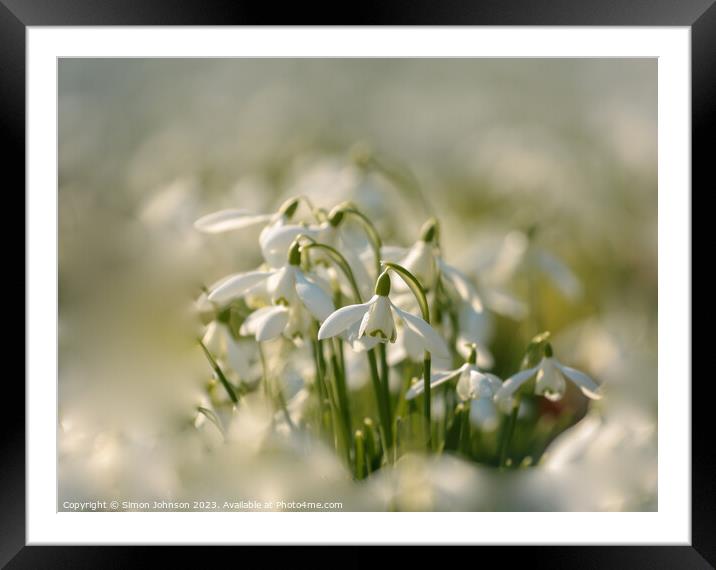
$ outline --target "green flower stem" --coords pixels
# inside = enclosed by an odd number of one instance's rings
[[[278,384],[276,387],[275,401],[278,402],[278,406],[282,411],[287,423],[292,431],[296,429],[288,411],[283,393],[281,388]],[[257,342],[261,365],[262,366],[263,380],[269,398],[273,398],[271,386],[269,380],[268,369],[265,356],[261,342]]]
[[[424,395],[424,410],[426,439],[426,446],[429,451],[432,448],[431,437],[431,389],[430,383],[431,377],[431,360],[430,353],[426,351],[424,354],[423,373]]]
[[[335,343],[331,345],[331,360],[339,411],[345,443],[345,448],[347,459],[350,465],[350,450],[353,446],[352,437],[352,424],[347,392],[345,378],[338,362],[336,346]]]
[[[227,392],[231,400],[235,404],[239,403],[234,389],[228,380],[220,367],[205,345],[202,340],[198,340],[199,343],[213,370],[224,388]]]
[[[515,402],[515,406],[513,409],[504,426],[501,441],[499,459],[499,467],[502,469],[506,467],[507,458],[507,453],[514,433],[519,409],[520,402],[519,399]]]
[[[463,413],[461,416],[461,426],[460,449],[465,455],[469,455],[471,452],[471,437],[470,412],[471,403],[466,403]]]
[[[389,368],[387,364],[387,352],[385,343],[380,343],[378,347],[380,359],[380,372],[381,378],[382,396],[384,400],[386,409],[386,417],[392,428],[393,421],[392,417],[391,402],[389,379]]]
[[[365,478],[367,470],[365,447],[365,436],[361,430],[356,430],[354,439],[355,441],[355,475],[358,480]]]
[[[315,372],[315,379],[319,401],[320,426],[323,430],[325,419],[325,404],[327,399],[327,390],[325,385],[324,372],[321,366],[321,360],[319,357],[319,341],[313,339],[312,344],[312,348]]]
[[[392,446],[393,442],[392,427],[389,410],[383,397],[383,393],[380,379],[375,351],[375,349],[367,350],[367,356],[371,373],[371,379],[378,407],[379,417],[382,429],[381,431],[382,435],[384,452],[384,457],[388,457],[388,451]]]
[[[343,255],[334,248],[326,244],[316,242],[307,236],[300,236],[296,239],[304,238],[310,242],[301,247],[302,251],[308,251],[311,249],[319,249],[325,251],[331,259],[342,271],[348,280],[355,297],[357,303],[362,303],[362,301],[358,285],[349,264]]]
[[[376,272],[376,276],[380,274],[381,268],[381,253],[382,241],[378,232],[370,219],[364,214],[354,207],[340,207],[340,211],[353,217],[358,221],[363,228],[370,242],[374,253]]]
[[[419,305],[423,320],[430,325],[430,311],[425,290],[417,278],[409,271],[396,263],[386,262],[383,265],[397,273],[411,290]],[[431,376],[431,356],[429,351],[425,351],[424,356],[423,374],[424,390],[424,410],[425,428],[426,446],[429,451],[432,447],[431,426],[431,388],[430,384]]]
[[[384,398],[380,380],[375,352],[375,349],[371,349],[367,354],[373,387],[375,394],[384,441],[382,442],[386,451],[392,443],[392,433],[389,410],[387,403]],[[319,249],[326,252],[334,263],[340,268],[348,280],[352,290],[356,303],[363,303],[361,294],[351,268],[344,256],[334,248],[328,245],[316,242],[310,238],[305,238],[310,242],[302,246],[302,250]]]

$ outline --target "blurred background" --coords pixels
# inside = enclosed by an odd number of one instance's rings
[[[59,509],[64,501],[126,499],[186,500],[211,497],[225,499],[341,500],[344,510],[655,510],[657,440],[657,61],[644,59],[61,59],[59,65]],[[539,289],[539,329],[552,331],[556,351],[563,361],[589,373],[604,386],[606,396],[586,417],[551,443],[538,467],[506,474],[454,457],[404,457],[398,465],[359,484],[350,481],[332,452],[307,439],[256,447],[260,422],[248,422],[227,445],[193,423],[210,369],[195,342],[203,327],[193,304],[202,288],[228,273],[255,268],[261,259],[253,230],[206,236],[191,226],[198,217],[227,206],[269,213],[294,194],[304,194],[326,209],[349,198],[368,212],[389,244],[410,245],[429,214],[440,218],[445,259],[473,277],[499,281],[497,255],[532,227],[537,243],[572,270],[545,274]],[[532,327],[499,316],[487,340],[495,356],[495,373],[508,375],[519,361]],[[389,167],[394,177],[359,171],[353,159],[367,152]],[[525,298],[517,284],[512,293]]]

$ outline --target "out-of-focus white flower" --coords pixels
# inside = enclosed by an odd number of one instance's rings
[[[515,230],[509,233],[504,240],[489,271],[490,278],[497,283],[503,283],[513,278],[516,274],[532,272],[543,274],[569,299],[576,299],[581,295],[582,291],[581,283],[571,270],[555,255],[538,245],[523,232]]]
[[[390,287],[390,276],[384,272],[378,279],[375,290],[375,295],[366,303],[350,305],[337,310],[324,321],[318,332],[318,339],[322,340],[346,333],[348,342],[365,339],[373,339],[373,347],[378,342],[396,342],[397,334],[395,316],[401,320],[406,330],[410,330],[415,335],[415,339],[422,349],[443,358],[449,358],[449,351],[445,342],[435,330],[421,318],[399,308],[389,299]]]
[[[348,229],[345,221],[347,217],[339,206],[332,211],[327,220],[316,227],[311,227],[312,236],[321,243],[331,246],[341,253],[349,265],[362,296],[369,296],[375,278],[377,278],[373,269],[373,277],[371,277],[370,263],[376,263],[375,254],[371,249],[368,241],[364,235],[357,237],[354,231]],[[345,285],[344,293],[348,296],[352,295],[352,291]]]
[[[521,371],[508,378],[498,391],[496,397],[496,401],[501,408],[508,410],[513,407],[513,396],[520,387],[531,378],[536,375],[535,393],[552,401],[556,401],[561,399],[566,389],[565,377],[569,378],[586,396],[592,399],[600,399],[599,386],[592,378],[582,372],[564,365],[553,356],[551,345],[546,343],[544,356],[537,366]]]
[[[233,371],[237,373],[242,381],[250,378],[251,374],[250,355],[247,347],[233,337],[227,325],[217,321],[212,321],[206,328],[202,341],[209,351],[226,362]]]
[[[260,225],[265,225],[259,236],[259,245],[264,258],[270,267],[280,267],[285,260],[288,249],[297,236],[302,234],[314,236],[317,230],[310,228],[304,224],[290,223],[300,203],[300,198],[293,198],[286,201],[275,214],[256,214],[243,209],[226,209],[203,216],[194,223],[195,228],[202,232],[213,234]]]

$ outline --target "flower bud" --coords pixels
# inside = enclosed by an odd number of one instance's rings
[[[381,296],[385,297],[389,295],[391,288],[391,284],[390,277],[387,271],[382,272],[377,280],[375,288],[375,294]]]
[[[297,237],[292,244],[289,249],[288,256],[288,261],[289,265],[295,266],[299,266],[301,262],[301,249],[299,240]]]
[[[421,235],[420,239],[426,243],[430,243],[436,240],[438,236],[438,223],[435,218],[431,218],[425,222],[421,229],[420,235]]]
[[[279,213],[289,219],[294,215],[298,207],[300,199],[297,197],[288,200],[279,208]]]

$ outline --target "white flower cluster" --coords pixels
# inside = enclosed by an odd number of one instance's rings
[[[358,477],[363,467],[368,435],[353,423],[350,391],[346,388],[350,367],[342,349],[345,342],[354,352],[368,354],[379,424],[377,440],[386,452],[395,446],[395,396],[389,391],[390,369],[405,361],[421,367],[421,378],[403,386],[397,400],[410,405],[422,395],[425,420],[425,438],[431,451],[442,447],[435,441],[431,411],[432,390],[456,379],[455,398],[469,409],[470,425],[487,432],[497,429],[502,415],[515,411],[523,386],[535,376],[534,393],[555,402],[565,395],[567,378],[589,398],[599,399],[599,386],[588,375],[562,364],[553,356],[551,344],[543,341],[534,345],[531,364],[504,380],[486,371],[495,361],[480,335],[492,311],[519,318],[525,312],[515,310],[522,302],[474,283],[466,274],[446,262],[442,254],[437,221],[431,218],[422,228],[419,240],[407,249],[384,245],[371,220],[350,203],[341,204],[330,212],[314,209],[307,198],[291,198],[274,214],[254,214],[244,210],[224,210],[204,216],[194,224],[199,231],[214,234],[262,224],[258,243],[264,262],[258,269],[227,276],[208,288],[202,301],[213,306],[217,316],[238,301],[247,310],[236,334],[225,322],[212,321],[203,341],[214,367],[235,401],[234,390],[214,358],[224,362],[242,377],[249,373],[248,357],[238,349],[240,337],[252,337],[259,343],[285,338],[297,353],[305,347],[312,347],[315,383],[309,386],[321,406],[327,402],[333,413],[336,436],[348,462],[355,464]],[[290,426],[294,426],[280,386],[271,389]],[[298,213],[303,205],[310,214],[301,222]],[[275,358],[292,359],[291,352],[282,351]],[[268,383],[267,364],[263,362],[264,383]],[[356,227],[365,239],[355,239]],[[560,264],[560,275],[564,282],[564,269]],[[309,400],[304,392],[300,402]],[[462,357],[464,364],[454,367]]]

